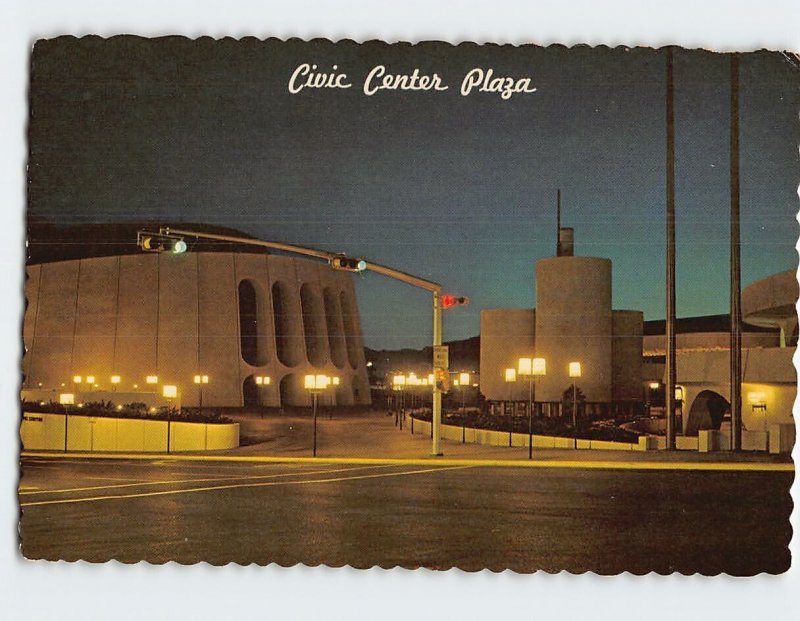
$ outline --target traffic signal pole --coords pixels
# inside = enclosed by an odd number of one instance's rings
[[[442,396],[438,386],[438,382],[434,380],[432,390],[433,390],[432,401],[432,456],[438,456],[442,455],[440,447],[441,423],[441,418],[442,414],[441,409]],[[437,347],[442,345],[442,320],[441,295],[441,291],[433,290],[433,340],[434,352]]]
[[[161,233],[165,235],[178,235],[262,247],[326,260],[333,269],[342,269],[334,267],[334,259],[340,258],[344,255],[305,247],[250,238],[215,234],[165,227],[161,227]],[[442,288],[440,284],[379,264],[363,261],[364,270],[369,270],[419,288],[430,291],[433,295],[433,349],[442,345]],[[441,391],[434,380],[432,391],[432,456],[442,456],[440,445],[441,431]]]

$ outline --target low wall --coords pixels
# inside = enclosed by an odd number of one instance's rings
[[[790,453],[794,442],[787,443],[788,429],[784,434],[783,442],[786,450],[781,451],[781,440],[770,441],[770,432],[742,430],[741,449],[747,451],[760,451],[765,452],[769,449],[772,453],[772,447],[775,446],[775,453],[782,452]],[[701,452],[728,451],[732,450],[732,438],[729,430],[699,430],[698,435],[698,450]],[[776,424],[775,427],[782,427],[791,428],[793,435],[794,425],[780,425]]]
[[[66,422],[64,414],[24,413],[20,433],[23,450],[65,450],[65,422],[67,429],[66,451],[105,452],[167,452],[167,421],[132,419],[124,419],[70,415]],[[170,422],[170,452],[217,450],[239,447],[239,424]]]
[[[528,433],[513,433],[483,429],[463,428],[459,426],[442,424],[441,429],[441,438],[461,443],[463,437],[465,442],[493,446],[528,447]],[[595,440],[577,439],[577,449],[612,450],[632,451],[645,450],[641,444]],[[546,448],[569,449],[575,447],[573,438],[533,435],[533,448]],[[431,422],[414,420],[413,425],[414,433],[431,435]]]

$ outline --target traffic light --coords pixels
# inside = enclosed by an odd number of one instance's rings
[[[137,237],[137,243],[142,250],[150,252],[170,252],[175,254],[179,254],[187,251],[187,245],[182,237],[144,232],[138,232]]]
[[[360,272],[365,270],[367,266],[366,262],[362,259],[354,258],[343,256],[337,256],[330,259],[329,263],[332,268],[342,270],[354,272]]]
[[[469,304],[469,298],[462,296],[456,296],[452,294],[443,294],[440,299],[441,307],[443,309],[448,309],[460,305],[465,305]]]

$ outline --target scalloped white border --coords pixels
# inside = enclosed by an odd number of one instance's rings
[[[588,615],[602,619],[673,619],[679,616],[724,615],[728,618],[800,618],[800,550],[797,511],[793,514],[795,567],[783,576],[750,579],[663,577],[530,576],[402,571],[257,568],[159,567],[25,562],[16,552],[16,419],[21,301],[27,63],[28,50],[34,39],[63,33],[112,35],[119,33],[290,37],[402,41],[440,40],[506,43],[640,45],[660,46],[670,44],[719,50],[787,49],[800,52],[800,3],[796,0],[722,1],[671,0],[542,1],[468,0],[435,3],[430,0],[395,1],[382,6],[370,0],[353,0],[320,6],[312,1],[152,0],[118,3],[96,0],[5,0],[0,7],[0,64],[4,94],[0,101],[2,223],[0,238],[3,272],[0,311],[3,351],[0,361],[0,393],[5,410],[0,417],[0,453],[3,490],[0,494],[0,601],[8,618],[119,618],[219,618],[233,614],[328,619],[373,617],[395,619],[438,617],[514,618]]]

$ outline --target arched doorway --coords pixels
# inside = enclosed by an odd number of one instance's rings
[[[262,405],[260,397],[260,392],[255,382],[254,378],[251,374],[244,379],[242,389],[244,407],[253,407]]]
[[[693,402],[689,412],[685,431],[686,435],[697,435],[697,431],[708,429],[719,430],[726,413],[730,412],[730,404],[723,396],[716,392],[709,390],[704,390],[699,393]]]

